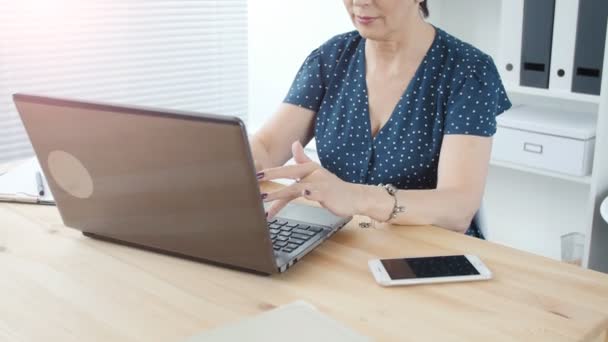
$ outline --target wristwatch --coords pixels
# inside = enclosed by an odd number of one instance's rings
[[[389,217],[385,222],[387,222],[393,219],[400,213],[406,212],[405,211],[405,207],[399,205],[398,200],[396,194],[399,189],[394,186],[395,185],[389,184],[379,184],[379,186],[383,187],[387,192],[389,195],[393,197],[394,203],[392,211]]]

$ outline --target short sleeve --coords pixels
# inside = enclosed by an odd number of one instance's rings
[[[489,57],[487,60],[476,67],[474,71],[470,73],[451,95],[447,106],[444,129],[444,134],[458,134],[482,136],[492,136],[496,131],[496,117],[513,106],[509,100],[497,70],[492,60]]]
[[[323,83],[323,79],[321,67],[321,54],[319,49],[316,49],[307,57],[297,74],[286,97],[285,96],[284,102],[300,106],[317,112],[319,109],[325,93],[325,87]]]

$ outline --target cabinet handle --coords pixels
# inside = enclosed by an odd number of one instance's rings
[[[523,146],[523,149],[524,151],[533,153],[542,154],[543,152],[543,146],[538,144],[529,143],[525,142]]]
[[[528,62],[524,63],[524,69],[527,70],[542,72],[545,72],[545,69],[546,65],[542,63],[531,63]]]
[[[579,76],[583,76],[590,77],[599,78],[601,73],[599,69],[588,68],[584,68],[580,67],[578,68],[577,69],[577,75]]]

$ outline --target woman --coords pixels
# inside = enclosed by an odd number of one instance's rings
[[[488,55],[425,22],[428,12],[426,0],[343,0],[357,31],[336,36],[312,52],[304,62],[284,102],[276,113],[252,139],[251,145],[260,181],[291,177],[297,182],[278,191],[261,195],[265,201],[275,201],[267,213],[270,218],[290,201],[300,196],[315,201],[339,216],[364,215],[378,221],[401,225],[434,225],[475,236],[481,235],[471,221],[480,206],[486,179],[495,125],[495,117],[511,107],[495,66]],[[307,158],[301,147],[315,137],[321,166]],[[297,164],[280,167],[292,154]]]

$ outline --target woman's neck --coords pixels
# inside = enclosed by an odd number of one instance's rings
[[[378,73],[379,72],[386,75],[398,75],[413,64],[417,66],[424,57],[432,44],[436,33],[433,26],[421,20],[419,21],[414,21],[400,32],[394,34],[385,40],[377,40],[367,39],[365,48],[368,72]]]

